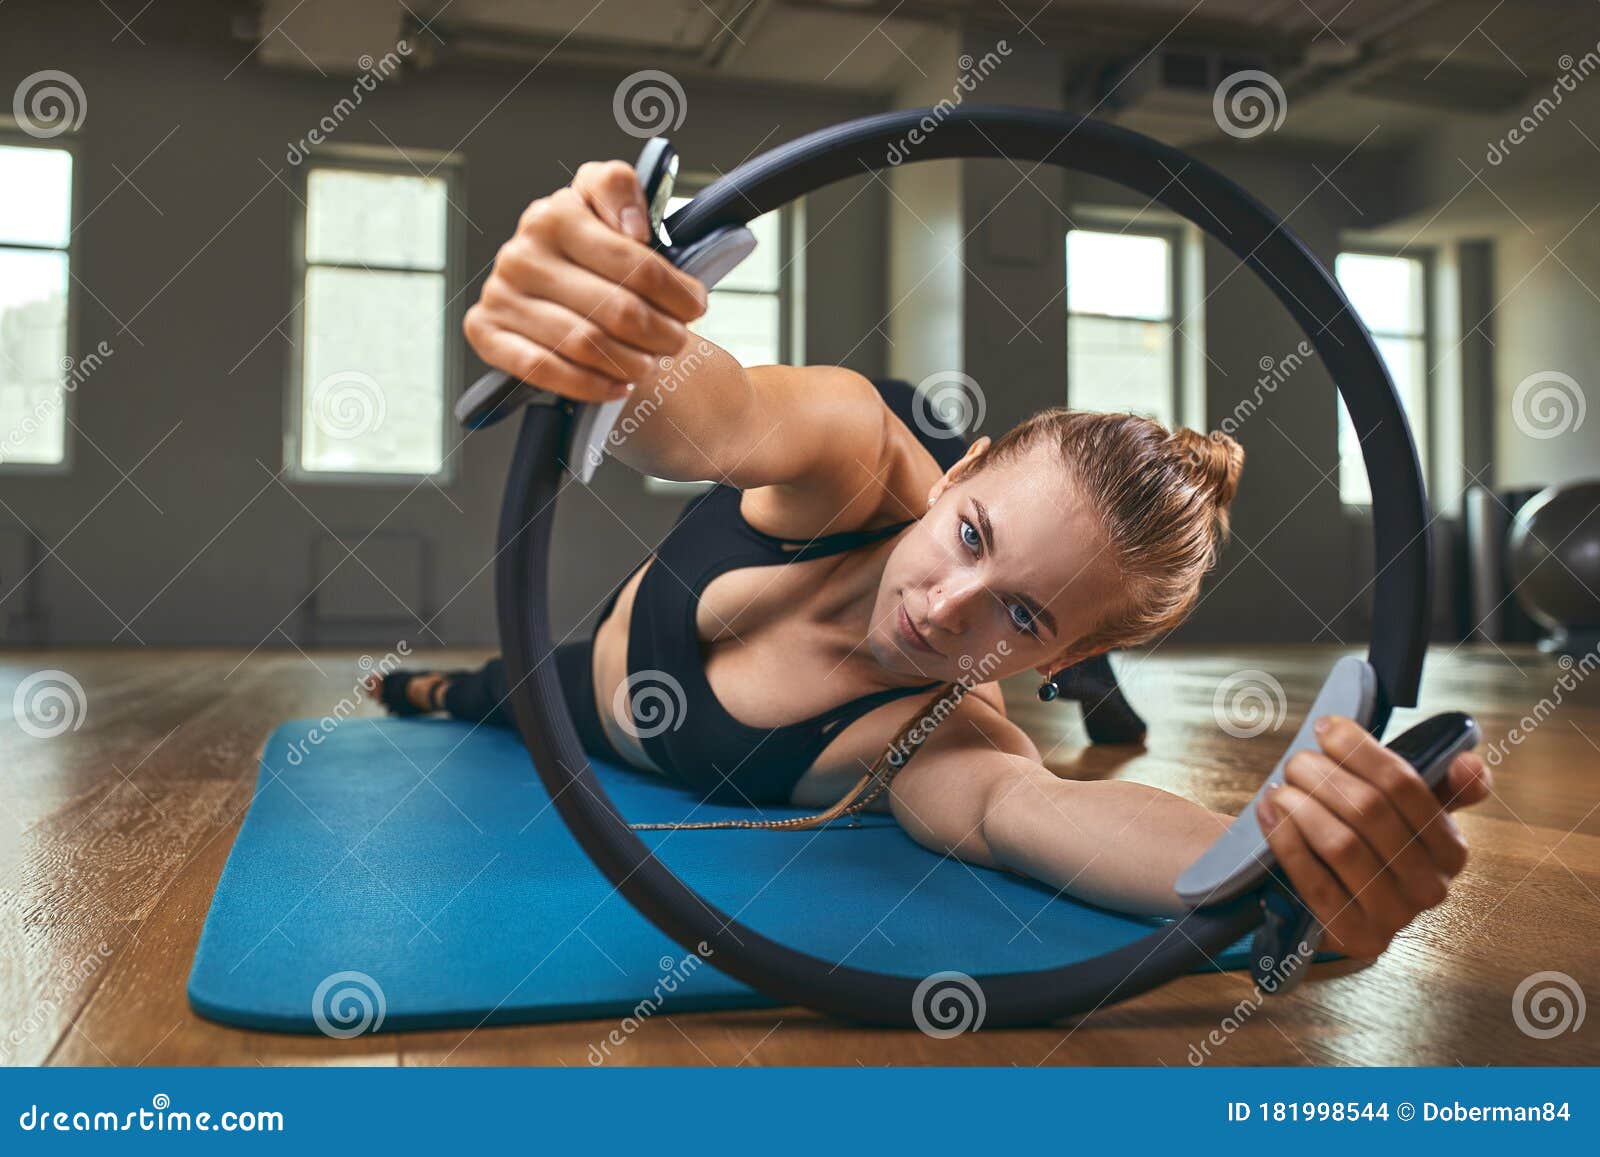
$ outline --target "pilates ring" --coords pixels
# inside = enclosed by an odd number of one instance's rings
[[[1415,706],[1427,640],[1430,599],[1429,507],[1418,457],[1403,408],[1374,343],[1331,274],[1278,217],[1235,183],[1187,154],[1130,130],[1057,111],[1016,107],[966,106],[951,110],[911,109],[861,118],[809,134],[745,162],[700,193],[665,223],[675,250],[753,218],[836,181],[891,166],[895,150],[904,163],[951,158],[996,158],[1055,165],[1116,182],[1183,216],[1232,252],[1258,275],[1300,325],[1337,385],[1361,440],[1373,497],[1375,567],[1372,630],[1367,662],[1377,677],[1368,728],[1379,736],[1394,706]],[[580,745],[553,661],[548,619],[548,574],[552,530],[573,431],[585,408],[545,394],[546,404],[527,405],[510,468],[499,523],[496,585],[499,630],[518,727],[540,777],[576,841],[630,903],[687,951],[708,951],[718,968],[771,998],[860,1023],[913,1026],[920,978],[857,969],[785,946],[733,920],[678,879],[631,830],[601,786]],[[1040,1024],[1133,996],[1174,979],[1273,917],[1265,888],[1204,906],[1100,957],[1048,969],[977,976],[992,1027]]]

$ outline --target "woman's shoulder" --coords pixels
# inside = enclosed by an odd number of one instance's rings
[[[954,752],[966,749],[979,749],[1038,758],[1039,753],[1027,734],[1007,715],[1002,691],[997,681],[974,686],[931,734],[925,745],[929,751]]]
[[[782,482],[745,490],[741,508],[747,520],[760,531],[782,537],[809,537],[822,533],[876,528],[917,518],[926,507],[927,491],[942,473],[932,456],[890,408],[873,382],[859,373],[840,366],[760,366],[747,371],[773,403],[771,436],[795,439],[805,446],[807,466]]]

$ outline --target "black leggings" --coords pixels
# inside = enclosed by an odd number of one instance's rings
[[[614,761],[621,760],[605,733],[596,707],[592,661],[592,640],[587,639],[559,645],[554,653],[557,675],[567,698],[581,744],[588,754]],[[471,722],[514,729],[516,724],[510,701],[510,690],[503,660],[496,657],[474,672],[450,672],[443,698],[444,708],[451,717]]]

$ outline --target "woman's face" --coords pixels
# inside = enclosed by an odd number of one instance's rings
[[[975,472],[966,468],[988,443],[985,437],[931,489],[928,513],[900,536],[886,564],[876,597],[868,646],[877,661],[892,670],[929,679],[986,681],[1032,668],[1048,670],[1079,639],[1098,627],[1119,592],[1116,568],[1093,516],[1077,496],[1055,450],[1047,445]]]

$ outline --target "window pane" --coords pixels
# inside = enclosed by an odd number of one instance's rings
[[[782,273],[781,210],[775,210],[754,219],[747,226],[756,237],[757,244],[754,252],[719,283],[720,288],[776,292],[780,287]],[[690,200],[686,197],[669,198],[668,211],[669,215]]]
[[[1346,253],[1336,257],[1336,277],[1362,320],[1372,331],[1418,335],[1423,332],[1423,262],[1413,258]]]
[[[65,247],[69,241],[72,157],[66,150],[25,147],[0,146],[0,242]]]
[[[1394,381],[1419,451],[1419,458],[1425,464],[1428,460],[1426,397],[1426,348],[1423,338],[1380,338],[1375,339],[1380,353]],[[1341,499],[1347,504],[1368,505],[1371,501],[1371,492],[1353,423],[1341,397],[1339,406],[1340,486]]]
[[[1068,332],[1069,403],[1073,408],[1102,411],[1130,411],[1150,416],[1170,426],[1174,421],[1173,334],[1167,324],[1077,316],[1069,317]]]
[[[1370,484],[1365,469],[1360,442],[1342,397],[1338,404],[1339,422],[1339,463],[1338,478],[1341,501],[1348,505],[1371,505]]]
[[[776,294],[714,293],[710,295],[707,313],[689,325],[690,330],[703,336],[729,352],[742,366],[778,364],[781,358],[780,300]]]
[[[419,474],[438,472],[442,468],[444,276],[437,274],[371,272],[360,270],[317,268],[307,271],[304,356],[301,398],[301,465],[305,470]]]
[[[1393,379],[1419,451],[1426,479],[1428,470],[1426,391],[1426,321],[1424,301],[1424,262],[1417,258],[1342,252],[1336,257],[1335,274],[1363,323],[1375,334],[1375,343]],[[1341,398],[1339,406],[1340,498],[1350,505],[1370,505],[1371,493],[1353,424]]]
[[[306,221],[306,258],[308,262],[371,264],[433,270],[444,269],[447,239],[447,191],[444,179],[318,167],[309,173]]]
[[[68,267],[64,251],[0,250],[0,462],[55,463],[63,462],[65,421],[61,384],[65,375]]]
[[[1159,237],[1071,229],[1067,235],[1067,295],[1069,312],[1102,314],[1118,317],[1159,320],[1171,318],[1170,243]]]

